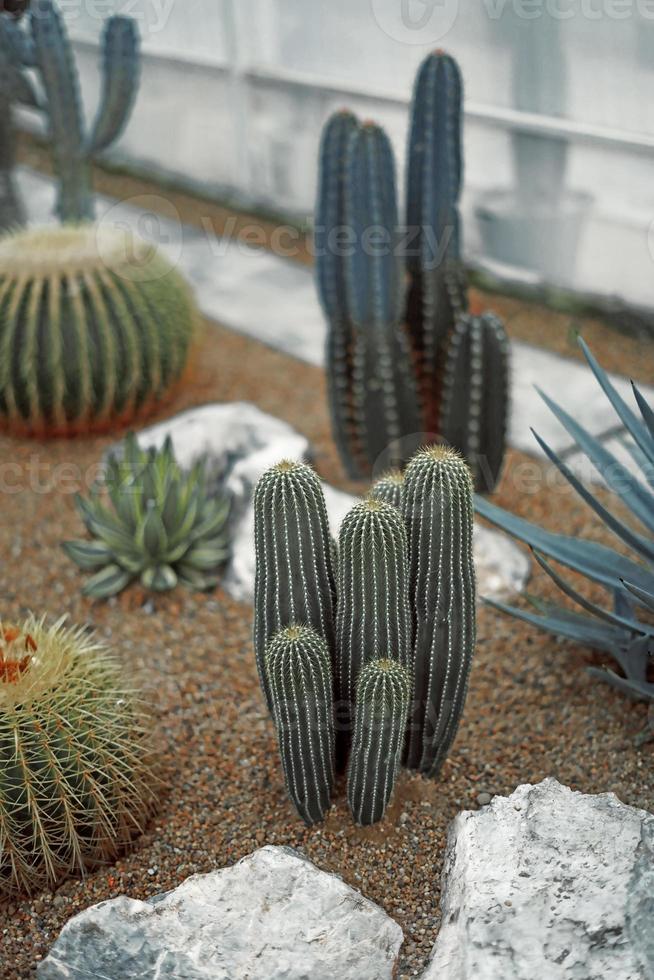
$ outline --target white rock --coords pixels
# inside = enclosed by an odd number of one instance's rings
[[[239,402],[226,404],[211,404],[190,410],[140,432],[138,438],[142,447],[161,447],[166,437],[171,435],[176,457],[183,468],[190,468],[197,459],[206,454],[211,482],[216,485],[222,481],[232,497],[231,529],[232,535],[232,554],[223,579],[224,586],[235,599],[246,602],[253,600],[255,570],[253,493],[256,483],[265,470],[282,459],[310,460],[310,445],[307,439],[286,423],[261,411],[252,404]],[[523,590],[530,571],[530,562],[526,552],[507,536],[490,528],[476,527],[474,544],[479,594],[492,597],[509,596]],[[357,499],[328,485],[323,485],[332,534],[337,537],[341,521]]]
[[[38,980],[101,977],[105,980],[180,980],[335,980],[391,980],[403,938],[402,930],[386,913],[339,878],[321,871],[290,848],[267,846],[255,852],[231,868],[191,877],[172,892],[146,903],[122,897],[88,908],[68,922],[47,958],[37,967]]]
[[[443,874],[442,924],[424,980],[631,980],[650,980],[654,975],[654,943],[652,929],[654,815],[622,804],[614,794],[586,795],[571,790],[548,778],[538,785],[521,785],[509,798],[497,797],[480,811],[459,813],[450,828]]]

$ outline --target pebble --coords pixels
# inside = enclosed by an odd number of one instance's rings
[[[480,792],[476,798],[477,804],[481,807],[488,805],[491,801],[492,797],[488,792]]]

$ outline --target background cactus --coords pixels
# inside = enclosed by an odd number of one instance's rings
[[[171,439],[167,439],[162,450],[141,450],[131,434],[125,442],[123,458],[109,457],[104,478],[109,508],[97,492],[87,500],[78,495],[76,499],[78,510],[93,540],[66,541],[62,548],[83,570],[95,572],[83,589],[83,593],[93,598],[104,598],[116,594],[137,578],[145,588],[161,592],[171,590],[179,583],[198,590],[213,588],[218,582],[217,570],[229,554],[225,525],[229,509],[227,497],[206,493],[205,460],[198,461],[188,475],[183,474],[174,457]]]
[[[407,325],[416,357],[419,385],[424,404],[426,429],[430,432],[438,431],[438,387],[434,382],[439,376],[444,347],[459,315],[467,309],[467,296],[461,261],[461,237],[458,205],[462,184],[461,114],[462,110],[462,77],[456,61],[444,52],[436,52],[425,59],[418,72],[414,89],[407,163],[407,224],[412,240],[407,256],[407,269],[409,280],[406,314]]]
[[[27,93],[13,89],[12,100],[25,102],[44,110],[55,170],[59,179],[56,211],[61,221],[74,223],[93,218],[94,209],[91,187],[91,163],[94,157],[119,138],[128,122],[138,90],[140,66],[138,34],[135,21],[130,17],[114,16],[106,21],[101,40],[103,74],[101,100],[91,132],[86,134],[77,73],[71,46],[63,20],[52,0],[37,0],[23,23],[29,24],[29,32],[8,21],[0,33],[0,64],[9,65],[15,80],[20,78]],[[39,92],[34,99],[24,69],[35,69]]]
[[[156,784],[152,744],[146,709],[124,677],[124,667],[80,629],[65,629],[63,620],[50,627],[32,617],[21,627],[0,626],[0,894],[52,888],[66,875],[87,872],[115,858],[142,830],[154,805]]]
[[[197,313],[185,282],[152,245],[101,225],[35,229],[8,235],[0,243],[0,424],[22,434],[65,435],[112,428],[146,414],[160,404],[184,373],[197,325]]]
[[[328,343],[330,390],[338,444],[350,475],[355,478],[367,477],[375,465],[383,461],[388,448],[405,435],[421,431],[421,415],[406,336],[401,326],[404,296],[403,270],[398,253],[398,220],[393,153],[386,133],[374,124],[359,125],[350,114],[339,113],[328,124],[323,139],[321,185],[323,189],[318,211],[319,233],[317,241],[318,281],[323,304],[334,326]],[[356,243],[355,248],[339,248],[337,237],[345,227]]]
[[[330,796],[334,779],[334,747],[332,673],[330,652],[324,639],[314,630],[307,626],[291,625],[276,633],[266,648],[264,670],[272,701],[272,712],[278,735],[280,752],[289,795],[300,816],[309,825],[323,819],[330,805]]]
[[[260,680],[271,712],[272,700],[264,665],[265,652],[271,637],[284,627],[299,623],[314,627],[326,643],[331,655],[335,642],[334,623],[335,587],[332,563],[332,543],[322,485],[316,473],[307,464],[286,460],[269,469],[258,482],[254,496],[255,543],[256,556],[254,638],[255,651]]]
[[[463,460],[455,451],[443,446],[432,446],[420,451],[409,464],[405,474],[403,508],[409,536],[410,573],[410,596],[414,629],[414,676],[413,713],[409,725],[406,766],[432,776],[436,775],[454,739],[464,704],[475,642],[475,578],[472,552],[473,496],[471,473]]]
[[[501,321],[491,312],[478,317],[464,315],[459,318],[447,344],[442,363],[442,393],[438,428],[441,438],[462,452],[471,469],[476,490],[483,493],[492,491],[498,481],[503,461],[508,417],[509,367],[509,342]]]
[[[328,322],[327,361],[330,404],[336,442],[348,475],[356,479],[368,478],[383,465],[406,463],[429,433],[429,438],[449,439],[441,427],[446,422],[451,433],[469,433],[465,391],[460,398],[451,398],[443,415],[443,386],[449,375],[444,367],[458,320],[468,312],[465,273],[461,259],[458,205],[462,182],[461,116],[462,86],[460,71],[454,59],[440,51],[427,56],[419,71],[414,91],[408,157],[406,237],[399,234],[393,154],[385,133],[373,124],[360,125],[351,113],[339,112],[327,122],[323,135],[316,220],[316,257],[318,292]],[[497,478],[502,457],[506,394],[494,373],[495,359],[482,359],[480,386],[492,403],[493,437],[501,441],[480,449],[494,463],[486,469]],[[500,372],[506,374],[506,350]],[[406,263],[401,262],[400,248],[406,251]]]
[[[395,507],[372,496],[353,507],[344,520],[340,529],[336,653],[336,695],[339,725],[337,755],[339,763],[343,762],[350,741],[358,676],[366,662],[383,656],[394,659],[407,668],[411,666],[411,616],[409,604],[409,566],[406,529],[402,515]]]
[[[392,795],[401,761],[411,690],[410,674],[402,665],[393,659],[378,659],[365,665],[359,675],[357,685],[353,745],[349,763],[347,793],[349,806],[357,824],[368,825],[381,820]]]
[[[39,99],[32,80],[23,69],[30,60],[29,44],[26,36],[19,28],[13,19],[0,13],[0,232],[23,225],[25,218],[24,208],[14,180],[15,142],[13,119],[13,105],[20,104],[33,108],[39,108]]]

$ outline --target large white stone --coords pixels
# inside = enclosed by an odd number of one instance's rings
[[[100,978],[112,980],[274,980],[391,980],[403,937],[402,929],[386,913],[336,876],[323,872],[290,848],[267,846],[250,855],[231,868],[191,877],[173,891],[145,903],[122,896],[87,909],[68,922],[47,958],[38,966],[38,980],[62,980],[66,978]]]
[[[169,434],[172,440],[176,457],[183,468],[189,468],[202,456],[206,454],[211,481],[216,485],[222,481],[232,498],[231,529],[231,555],[222,583],[235,599],[247,602],[253,599],[255,571],[253,492],[256,483],[266,469],[283,459],[308,460],[311,454],[308,440],[286,423],[261,411],[251,403],[210,404],[190,410],[139,432],[139,444],[144,447],[161,447]],[[477,526],[475,530],[474,549],[479,594],[492,597],[509,596],[523,590],[530,571],[530,561],[524,549],[502,533],[485,527]],[[325,484],[324,490],[332,534],[336,537],[343,518],[356,501],[354,497]]]
[[[522,785],[509,797],[495,797],[491,804],[476,812],[461,812],[450,828],[443,873],[442,924],[424,980],[609,980],[650,980],[654,975],[654,866],[653,862],[654,816],[623,804],[611,793],[594,796],[574,792],[550,778],[537,785]]]

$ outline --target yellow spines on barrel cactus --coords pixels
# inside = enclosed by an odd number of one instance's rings
[[[189,289],[182,277],[150,243],[111,227],[86,225],[31,229],[6,236],[0,243],[0,425],[16,433],[41,436],[66,435],[109,429],[145,415],[165,398],[185,371],[199,320]]]
[[[157,781],[151,732],[144,704],[125,677],[123,665],[80,628],[66,628],[62,619],[51,627],[31,616],[21,626],[0,625],[0,895],[52,887],[69,874],[85,873],[113,859],[143,830],[156,798]]]

